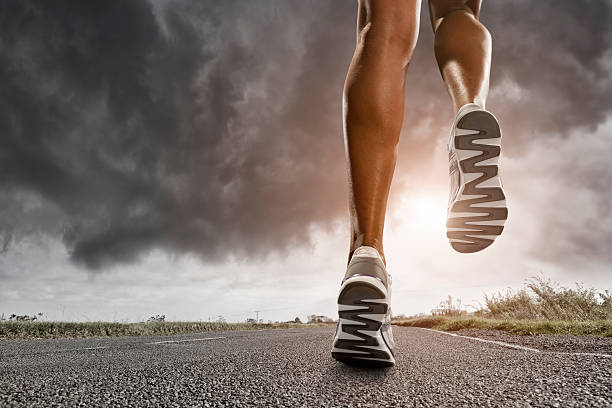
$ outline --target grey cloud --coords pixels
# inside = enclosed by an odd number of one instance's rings
[[[608,68],[612,43],[612,3],[604,1],[564,2],[532,2],[520,0],[498,3],[495,12],[489,9],[483,15],[497,34],[494,38],[494,85],[504,78],[510,78],[522,88],[527,97],[509,104],[502,97],[491,101],[491,107],[500,111],[506,119],[507,133],[513,137],[505,139],[513,154],[518,153],[535,138],[549,135],[566,136],[573,130],[580,127],[592,131],[609,115],[612,103],[609,97],[612,90],[612,79]]]
[[[61,234],[74,260],[95,268],[110,262],[129,262],[148,249],[159,247],[172,251],[197,253],[210,262],[229,254],[261,256],[276,248],[282,251],[287,244],[308,242],[308,223],[333,218],[339,211],[343,178],[321,179],[332,155],[343,155],[337,123],[338,108],[333,109],[352,44],[341,40],[345,57],[322,64],[319,60],[292,64],[300,78],[298,84],[286,81],[284,67],[297,59],[296,47],[280,33],[291,34],[291,27],[286,27],[287,17],[297,21],[297,36],[307,35],[307,26],[300,27],[299,15],[307,6],[283,7],[280,1],[259,9],[244,1],[239,4],[173,2],[155,10],[146,2],[98,5],[97,9],[75,2],[58,7],[41,2],[5,4],[1,15],[12,16],[5,38],[10,38],[3,54],[3,82],[10,84],[3,109],[2,171],[5,186],[16,191],[33,191],[41,195],[47,205],[59,207],[62,215],[43,228]],[[300,37],[317,51],[324,47],[321,41],[338,40],[336,31],[323,36]],[[317,8],[320,16],[337,19],[339,12],[330,3]],[[3,212],[8,225],[21,226],[14,213]],[[341,174],[344,165],[337,160],[335,175]],[[306,57],[319,58],[310,48],[305,50]],[[298,106],[305,94],[308,105]],[[352,20],[344,24],[351,33]],[[256,35],[256,43],[247,44]]]
[[[102,3],[65,2],[60,6],[42,1],[9,1],[1,4],[0,80],[4,85],[0,109],[0,178],[2,183],[0,227],[16,240],[39,232],[61,236],[74,261],[94,269],[118,262],[133,262],[152,248],[198,254],[207,262],[223,261],[227,256],[260,257],[310,243],[310,226],[325,227],[346,211],[346,179],[340,115],[342,86],[355,41],[356,2],[333,1],[232,1],[193,1]],[[595,127],[610,111],[610,81],[602,61],[610,49],[610,2],[558,2],[540,1],[485,2],[482,17],[494,36],[493,94],[509,78],[529,99],[490,99],[490,107],[505,125],[505,144],[510,155],[519,156],[536,136],[557,137],[579,127]],[[400,153],[416,176],[431,157],[440,130],[448,127],[452,111],[433,58],[431,28],[423,10],[419,45],[409,72],[406,123]],[[418,127],[431,129],[431,135],[416,134]],[[25,206],[26,200],[39,202],[33,206]]]

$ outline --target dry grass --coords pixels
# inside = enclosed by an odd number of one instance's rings
[[[0,338],[77,338],[103,336],[141,336],[168,335],[201,332],[220,331],[276,329],[328,326],[330,324],[305,324],[283,323],[258,324],[238,323],[203,322],[168,322],[134,323],[92,322],[79,323],[75,322],[51,322],[29,321],[0,321]]]
[[[478,313],[485,317],[499,319],[523,319],[573,321],[589,321],[612,320],[612,294],[611,290],[599,291],[593,288],[585,288],[578,284],[573,289],[557,285],[542,277],[533,277],[521,289],[514,291],[510,289],[490,296],[485,296],[486,307]]]
[[[437,308],[432,311],[432,316],[421,316],[410,318],[401,317],[393,322],[398,325],[431,328],[453,331],[465,328],[481,328],[502,330],[519,334],[555,334],[612,336],[612,294],[610,290],[599,291],[592,288],[585,288],[578,284],[573,289],[558,285],[542,277],[532,277],[518,290],[511,289],[492,295],[485,295],[485,305],[474,312],[468,314],[462,307],[460,299],[453,300],[451,296],[441,302]]]

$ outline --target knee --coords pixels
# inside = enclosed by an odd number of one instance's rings
[[[385,58],[394,57],[403,60],[406,66],[412,56],[415,48],[418,36],[418,20],[415,21],[414,16],[399,11],[396,13],[386,13],[383,15],[376,16],[368,21],[360,32],[360,41],[366,48],[369,44],[374,47],[380,52],[384,52]]]
[[[429,1],[431,16],[434,21],[440,19],[444,18],[456,11],[462,11],[470,13],[475,17],[477,17],[479,13],[479,6],[476,1],[472,0],[431,0]]]
[[[447,20],[462,20],[466,26],[467,29],[473,29],[475,28],[485,32],[488,36],[488,32],[486,29],[478,20],[480,8],[480,0],[430,0],[429,4],[430,8],[430,15],[433,28],[436,33],[441,24]]]

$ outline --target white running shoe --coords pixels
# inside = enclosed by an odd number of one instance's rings
[[[339,319],[333,342],[332,357],[341,362],[352,365],[371,366],[392,366],[395,362],[393,351],[394,343],[391,328],[391,277],[387,272],[379,252],[374,247],[362,246],[356,249],[350,261],[344,278],[342,282],[338,299],[338,309]]]
[[[496,237],[502,233],[504,224],[508,216],[506,201],[498,166],[500,154],[501,134],[497,118],[477,104],[471,103],[461,107],[457,114],[452,128],[448,147],[449,151],[451,185],[449,199],[447,225],[447,235],[453,248],[459,252],[466,253],[477,252],[491,245]]]

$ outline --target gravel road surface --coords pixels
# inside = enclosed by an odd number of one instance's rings
[[[204,333],[176,336],[38,340],[0,340],[0,406],[125,406],[206,407],[235,406],[335,407],[488,406],[520,407],[539,406],[612,406],[612,354],[598,348],[585,355],[576,347],[566,351],[519,349],[487,341],[480,341],[419,328],[393,327],[397,344],[395,368],[369,369],[348,367],[331,359],[329,350],[334,328],[324,328]]]

